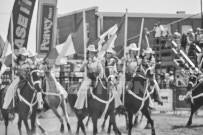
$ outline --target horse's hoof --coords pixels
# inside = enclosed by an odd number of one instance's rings
[[[151,127],[148,123],[145,128],[146,129],[151,129]]]
[[[47,132],[43,132],[42,135],[48,135],[48,133]]]
[[[156,130],[152,129],[152,135],[156,135],[155,131]]]
[[[192,126],[190,125],[193,123],[189,122],[186,124],[186,127]]]
[[[67,123],[67,127],[70,134],[71,132],[71,128],[69,123]]]
[[[64,125],[62,123],[61,126],[60,132],[63,133],[64,133]]]

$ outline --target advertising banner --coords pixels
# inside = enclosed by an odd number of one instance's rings
[[[173,109],[173,90],[171,89],[161,89],[160,92],[159,92],[163,102],[163,107],[162,105],[158,105],[158,103],[156,102],[154,102],[154,106],[156,110],[161,111],[172,111]]]
[[[39,0],[38,9],[37,27],[37,33],[36,37],[37,41],[37,53],[41,54],[45,54],[49,52],[55,45],[56,41],[56,27],[57,23],[56,18],[56,12],[57,0]]]
[[[184,100],[185,98],[186,93],[187,95],[187,88],[185,87],[176,87],[175,94],[174,92],[175,96],[174,94],[175,100],[175,109],[189,109],[190,108],[190,104],[189,104]]]
[[[13,22],[13,37],[14,49],[17,50],[20,48],[24,47],[27,48],[28,39],[30,27],[31,22],[34,8],[36,0],[15,0],[15,1],[12,12]],[[9,27],[7,38],[10,43],[11,43],[11,26],[10,24]],[[10,23],[11,25],[11,20],[10,19]]]

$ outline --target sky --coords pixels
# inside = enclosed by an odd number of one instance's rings
[[[176,13],[176,11],[185,11],[187,15],[188,14],[195,14],[201,12],[200,3],[201,0],[58,0],[57,9],[58,7],[58,14],[64,14],[75,11],[90,7],[97,6],[99,12],[125,12],[126,9],[128,9],[128,12],[147,13]],[[5,40],[7,36],[9,20],[10,14],[12,10],[14,2],[14,0],[0,0],[0,34],[3,38]],[[29,35],[28,48],[30,50],[33,52],[35,51],[36,35],[36,22],[37,12],[38,0],[36,0],[36,2],[33,16]]]

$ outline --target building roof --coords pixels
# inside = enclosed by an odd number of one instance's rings
[[[66,16],[71,15],[85,11],[91,10],[95,9],[96,12],[98,12],[98,7],[96,6],[88,8],[87,8],[75,11],[69,13],[63,14],[58,14],[57,17],[58,18]]]
[[[200,13],[194,14],[175,14],[159,13],[128,13],[128,17],[149,18],[188,18],[186,17],[194,18],[198,18],[202,17],[200,15]],[[98,16],[101,15],[105,17],[122,17],[124,14],[124,12],[98,12],[96,13]]]

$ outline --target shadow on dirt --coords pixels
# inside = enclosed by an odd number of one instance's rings
[[[187,128],[194,128],[203,127],[203,125],[194,125],[188,126],[184,125],[180,125],[178,126],[174,126],[173,125],[172,130],[174,129]]]

